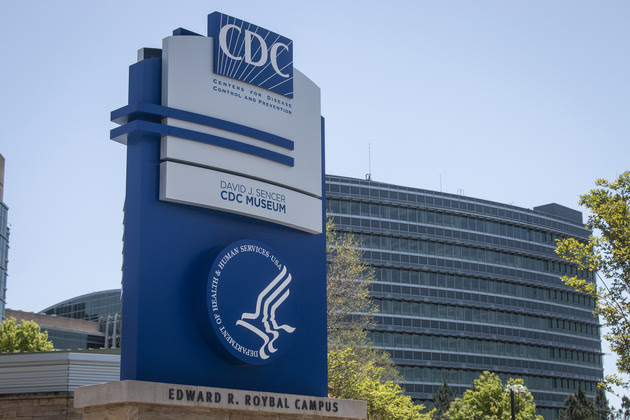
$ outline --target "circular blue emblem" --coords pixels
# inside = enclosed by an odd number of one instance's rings
[[[291,287],[294,283],[291,272],[277,252],[265,243],[252,240],[242,240],[230,244],[218,254],[210,271],[206,289],[206,304],[208,316],[219,341],[231,355],[243,362],[251,364],[261,364],[270,362],[278,358],[290,345],[297,326],[296,298],[291,296]]]

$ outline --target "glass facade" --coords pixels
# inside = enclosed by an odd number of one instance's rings
[[[41,329],[47,331],[49,340],[53,343],[54,349],[59,350],[95,349],[105,348],[103,335],[91,334],[87,332],[68,330],[50,327],[46,327]]]
[[[84,295],[72,298],[49,307],[39,312],[48,315],[53,315],[76,319],[92,321],[99,321],[101,317],[109,315],[120,314],[121,310],[121,289],[113,289]]]
[[[404,377],[402,385],[411,397],[427,405],[444,380],[461,395],[484,370],[494,371],[505,380],[510,377],[522,377],[534,396],[539,412],[547,419],[555,419],[567,396],[582,387],[593,400],[597,384],[603,377],[600,331],[598,319],[593,316],[594,301],[564,285],[560,277],[566,274],[594,281],[594,273],[581,271],[557,257],[554,251],[556,239],[571,237],[586,241],[590,232],[584,228],[581,213],[553,204],[531,210],[469,197],[410,188],[371,181],[328,175],[326,179],[327,212],[334,218],[335,228],[342,232],[351,232],[361,240],[364,260],[375,268],[376,280],[372,286],[372,296],[379,311],[376,317],[378,325],[371,333],[375,346],[389,351]]]
[[[40,311],[43,314],[96,322],[100,323],[100,330],[106,338],[82,336],[77,332],[59,331],[48,329],[51,340],[55,344],[55,348],[70,348],[74,349],[83,348],[120,347],[121,303],[121,289],[114,289],[84,295],[66,300]],[[56,336],[59,341],[54,341]]]
[[[4,181],[4,175],[5,161],[4,157],[0,153],[0,322],[5,318],[7,273],[9,241],[8,214],[8,207],[3,203]]]
[[[8,207],[2,202],[0,196],[0,320],[4,319],[6,303],[6,293],[7,275],[9,240],[8,215]]]

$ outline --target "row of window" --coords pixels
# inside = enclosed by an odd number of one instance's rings
[[[405,383],[401,384],[406,390],[410,382],[416,382],[433,383],[442,384],[444,380],[451,386],[462,386],[469,387],[482,373],[482,371],[431,367],[404,367],[400,370],[405,379]],[[547,377],[523,374],[509,375],[498,373],[499,376],[505,384],[511,378],[522,378],[526,387],[533,393],[543,391],[575,393],[580,386],[587,394],[592,394],[596,391],[598,382],[576,379],[552,377]],[[547,394],[544,399],[548,399]],[[566,394],[562,400],[566,399]]]
[[[3,237],[4,239],[8,239],[8,211],[7,209],[4,205],[0,203],[0,237]]]
[[[573,276],[577,275],[581,278],[586,278],[587,273],[576,268],[576,266],[561,262],[552,261],[495,250],[473,247],[465,245],[437,242],[419,239],[402,238],[383,235],[360,233],[355,233],[355,237],[359,240],[363,248],[371,250],[380,250],[398,253],[402,252],[418,255],[431,256],[490,264],[542,272],[553,272],[563,275]]]
[[[597,381],[602,377],[602,369],[563,365],[558,365],[553,362],[545,362],[484,356],[465,355],[459,354],[420,352],[393,350],[392,359],[397,365],[424,367],[428,366],[454,368],[465,367],[469,369],[476,369],[489,370],[497,372],[520,372],[524,374],[539,375],[547,375],[552,371],[555,375]]]
[[[55,305],[42,311],[42,313],[70,318],[94,321],[98,321],[100,316],[111,314],[121,313],[121,299],[120,290],[107,291],[109,292],[97,293],[93,295],[83,296]]]
[[[520,343],[487,340],[463,337],[400,333],[394,332],[381,332],[375,331],[370,333],[374,345],[378,347],[416,349],[450,352],[469,353],[501,356],[525,359],[531,359],[585,365],[601,368],[602,364],[601,354],[595,352],[581,351],[572,349],[542,346]]]
[[[553,317],[583,320],[587,322],[596,320],[592,312],[576,309],[551,305],[530,301],[479,293],[461,292],[443,289],[437,289],[409,286],[399,286],[377,282],[370,285],[370,292],[373,297],[387,299],[398,299],[424,302],[428,301],[436,303],[458,306],[462,305],[466,306],[488,308],[511,311],[526,312],[533,315],[547,317]]]
[[[526,328],[545,331],[556,330],[563,333],[574,334],[599,338],[599,329],[597,325],[569,320],[528,315],[498,310],[423,302],[417,302],[383,299],[373,299],[373,303],[378,309],[380,314],[387,315],[398,315],[447,320]]]
[[[394,284],[385,284],[377,282],[370,284],[370,290],[373,297],[425,301],[429,301],[450,304],[488,307],[505,310],[519,310],[543,316],[554,316],[592,321],[594,317],[592,312],[562,306],[558,306],[532,301],[479,293],[462,292],[444,289],[439,289],[411,286],[402,286]]]
[[[0,237],[0,269],[5,270],[7,269],[8,261],[8,243],[4,238]]]
[[[541,374],[545,375],[552,371],[556,374],[598,380],[602,375],[602,369],[580,366],[522,359],[505,358],[493,356],[487,356],[442,352],[437,353],[420,351],[404,350],[395,350],[387,349],[391,352],[392,360],[398,365],[423,366],[462,367],[508,372],[524,372],[532,374]]]
[[[48,329],[47,331],[49,340],[53,342],[54,349],[59,350],[93,349],[103,348],[104,344],[104,337],[93,335],[86,333]]]
[[[594,309],[595,302],[593,298],[580,293],[569,291],[539,287],[516,283],[510,283],[503,281],[466,276],[451,274],[429,272],[407,269],[384,267],[374,267],[377,281],[446,288],[450,291],[459,290],[495,294],[501,294],[513,297],[518,297],[535,300],[543,300],[554,303],[563,302],[582,306],[590,310]],[[559,312],[563,309],[570,309],[534,302],[532,308],[553,312]],[[509,306],[523,306],[522,301],[517,304],[513,299]],[[583,312],[577,311],[563,312],[567,314],[575,312],[575,317]],[[457,297],[459,301],[463,297]]]
[[[48,315],[62,316],[62,317],[85,320],[92,321],[99,321],[99,320],[103,313],[120,313],[121,309],[120,303],[107,305],[105,304],[92,305],[91,307],[86,307],[85,303],[80,304],[64,305],[47,310],[44,313]]]
[[[552,276],[546,273],[523,270],[501,266],[482,264],[457,260],[389,252],[363,250],[362,260],[371,265],[383,265],[402,266],[413,269],[424,270],[428,267],[437,271],[449,271],[468,272],[474,276],[488,276],[517,281],[526,281],[534,283],[539,283],[544,287],[554,286],[561,287],[563,286],[562,280],[556,276]]]
[[[556,233],[518,226],[502,222],[487,220],[474,217],[431,210],[403,207],[391,204],[373,203],[333,199],[327,199],[327,211],[331,213],[375,218],[414,223],[418,223],[458,229],[478,232],[516,239],[520,241],[526,241],[555,246],[556,240],[564,238]],[[546,248],[542,247],[530,248],[539,252],[545,252]]]
[[[551,316],[592,321],[594,317],[592,312],[562,306],[558,306],[532,301],[479,293],[462,292],[444,289],[436,289],[423,287],[394,285],[375,282],[370,285],[370,292],[373,297],[389,299],[398,299],[420,301],[427,301],[450,304],[489,308],[512,311],[526,311],[531,314],[543,316]]]
[[[551,229],[566,232],[575,236],[584,236],[584,228],[573,224],[538,216],[531,213],[526,213],[521,209],[514,211],[499,203],[490,203],[479,199],[459,197],[455,198],[445,194],[428,191],[413,192],[407,188],[390,185],[376,184],[371,188],[356,185],[360,180],[349,179],[327,176],[326,185],[327,200],[332,199],[338,194],[347,197],[352,196],[357,198],[377,200],[382,199],[387,202],[396,201],[409,204],[413,207],[417,206],[440,207],[457,211],[487,215],[502,219],[508,219],[528,225],[537,225],[547,229]],[[344,183],[339,186],[339,182]]]
[[[587,338],[578,336],[574,334],[565,334],[539,331],[528,328],[513,328],[487,324],[479,324],[442,320],[375,314],[375,320],[379,330],[446,335],[464,335],[470,337],[474,336],[486,339],[525,342],[542,345],[563,347],[570,346],[591,351],[599,352],[601,348],[599,337]]]
[[[334,218],[335,225],[339,228],[345,228],[354,232],[366,231],[373,232],[384,232],[389,235],[395,235],[403,237],[434,237],[440,240],[459,242],[473,243],[482,246],[488,246],[505,250],[512,250],[518,253],[538,253],[544,258],[558,258],[552,250],[548,249],[544,252],[528,249],[536,246],[530,245],[524,242],[520,243],[503,238],[447,229],[428,227],[421,225],[409,225],[391,222],[382,221],[371,219],[362,219],[355,217],[348,217],[338,216]],[[585,278],[592,280],[594,277],[594,273],[588,272],[584,274]]]

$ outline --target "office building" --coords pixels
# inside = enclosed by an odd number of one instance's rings
[[[115,348],[120,346],[121,289],[112,289],[83,295],[69,299],[46,308],[38,313],[49,317],[41,321],[35,321],[42,325],[42,330],[47,330],[50,338],[56,349]],[[79,330],[74,330],[49,322],[52,316],[84,321],[84,327]],[[87,324],[93,324],[92,327],[86,328]]]
[[[27,321],[32,321],[38,324],[42,332],[47,332],[49,341],[51,341],[55,350],[99,349],[105,348],[105,334],[99,322],[90,321],[22,311],[7,308],[5,313],[7,318],[11,317],[15,318],[18,322]]]
[[[336,229],[341,232],[351,232],[362,242],[364,260],[375,268],[376,279],[372,286],[372,294],[379,311],[376,317],[378,325],[371,334],[375,345],[389,351],[404,376],[403,387],[413,399],[429,405],[433,394],[444,380],[461,395],[484,370],[495,372],[505,381],[510,377],[522,378],[534,397],[540,414],[547,419],[555,419],[567,396],[582,388],[592,401],[598,383],[603,377],[601,343],[598,319],[593,316],[594,302],[591,298],[574,292],[561,281],[562,274],[574,275],[594,281],[593,272],[583,272],[559,258],[554,252],[556,239],[568,237],[586,240],[590,232],[584,228],[581,213],[556,204],[542,205],[531,210],[485,200],[370,181],[329,175],[326,179],[327,212],[334,217]]]
[[[4,157],[0,154],[0,320],[3,320],[5,316],[7,280],[8,252],[9,247],[8,208],[3,200],[4,180],[4,175],[5,161]]]

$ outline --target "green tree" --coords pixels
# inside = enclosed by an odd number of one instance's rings
[[[598,387],[596,393],[594,404],[596,415],[596,420],[612,420],[614,417],[613,412],[610,406],[607,398],[606,393],[604,388]]]
[[[630,286],[630,171],[626,171],[612,182],[602,179],[596,181],[597,188],[586,194],[580,196],[579,204],[586,207],[590,212],[586,225],[593,233],[587,242],[583,243],[571,238],[559,241],[556,252],[566,260],[577,264],[579,269],[600,273],[606,280],[608,284],[597,288],[595,282],[591,282],[577,276],[562,278],[567,285],[596,299],[595,314],[602,316],[609,331],[604,337],[609,341],[611,349],[618,355],[616,363],[619,373],[630,374],[630,322],[627,315],[630,311],[630,300],[628,299]],[[628,388],[629,384],[616,375],[610,375],[605,378],[611,383]]]
[[[560,413],[559,420],[595,420],[598,418],[594,403],[589,401],[581,387],[579,387],[577,393],[569,395],[564,402],[565,408]]]
[[[437,420],[446,419],[445,414],[449,409],[452,402],[455,398],[456,394],[448,384],[445,380],[442,385],[434,394],[432,400],[434,410],[432,416],[433,420]]]
[[[336,231],[331,218],[328,218],[326,227],[327,249],[327,263],[328,345],[329,351],[343,350],[349,347],[353,349],[353,353],[360,362],[372,362],[383,369],[380,376],[385,381],[400,381],[400,374],[391,360],[389,353],[374,348],[367,332],[375,326],[373,314],[377,311],[370,294],[370,286],[374,279],[374,269],[361,261],[360,243],[353,234],[342,234]]]
[[[354,348],[348,347],[343,349],[329,350],[328,356],[329,372],[329,396],[348,399],[362,400],[367,402],[368,419],[373,420],[429,420],[431,415],[422,413],[425,407],[421,405],[415,405],[410,397],[404,395],[402,389],[391,381],[385,381],[382,377],[383,367],[379,366],[372,360],[363,361],[358,358]]]
[[[369,288],[374,279],[374,272],[371,267],[362,262],[360,244],[354,235],[338,233],[335,229],[332,219],[328,218],[326,228],[327,250],[327,289],[328,311],[328,344],[334,347],[344,347],[349,344],[356,347],[363,345],[364,332],[374,326],[373,315],[376,311],[371,299]]]
[[[487,420],[491,419],[502,420],[511,420],[511,406],[510,393],[505,391],[501,379],[494,373],[484,371],[482,375],[474,381],[473,387],[465,392],[463,396],[454,400],[446,414],[446,419],[459,420]],[[510,379],[507,384],[523,385],[525,392],[521,393],[515,393],[515,411],[517,420],[543,420],[542,416],[534,414],[536,407],[534,403],[532,394],[524,387],[522,379]]]
[[[374,348],[367,331],[375,326],[373,315],[376,311],[368,288],[374,279],[373,269],[361,261],[360,244],[353,235],[338,233],[329,217],[326,228],[327,239],[328,341],[328,392],[331,397],[362,400],[367,402],[369,420],[429,420],[428,414],[422,414],[424,406],[414,404],[410,397],[404,395],[402,388],[395,383],[400,376],[388,353]]]
[[[38,324],[32,321],[28,321],[22,320],[19,324],[14,317],[9,317],[0,323],[0,352],[8,353],[25,352],[45,351],[53,349],[53,344],[49,341],[47,332],[42,333]]]
[[[621,407],[617,409],[612,408],[612,414],[610,418],[613,420],[630,420],[630,399],[626,396],[621,397]]]

